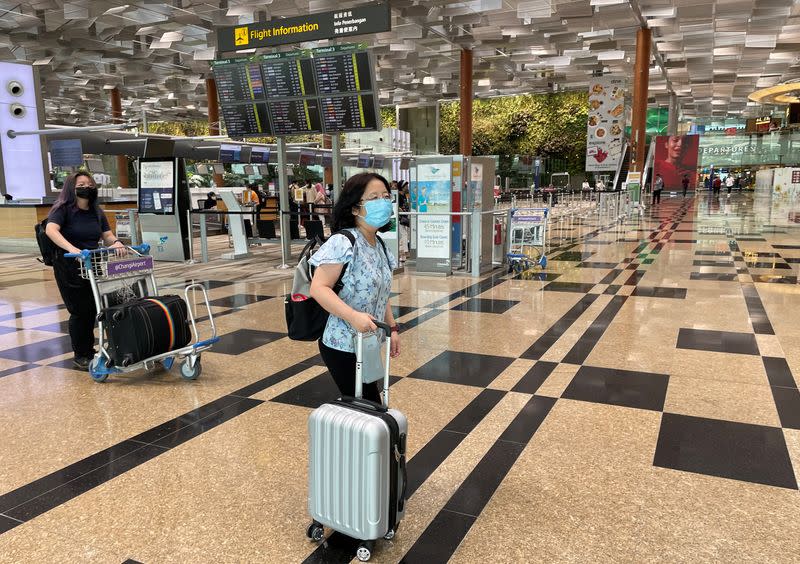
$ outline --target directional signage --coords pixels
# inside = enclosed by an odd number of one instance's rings
[[[391,31],[391,11],[388,2],[363,5],[351,8],[255,23],[217,28],[217,49],[219,53],[297,43],[357,35],[372,34]]]

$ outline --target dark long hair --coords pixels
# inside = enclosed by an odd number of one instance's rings
[[[77,178],[82,176],[89,178],[95,185],[95,181],[87,171],[78,171],[68,176],[65,180],[58,198],[52,208],[53,211],[63,206],[68,208],[73,208],[77,207],[77,201],[76,190]],[[94,210],[99,215],[101,211],[96,201],[90,202],[90,209]]]
[[[382,182],[390,194],[390,186],[388,181],[382,176],[375,173],[365,172],[354,175],[347,180],[344,186],[341,194],[334,207],[333,211],[332,232],[356,227],[356,218],[352,213],[361,207],[361,202],[367,186],[372,180],[376,179]],[[386,226],[390,226],[389,222]]]

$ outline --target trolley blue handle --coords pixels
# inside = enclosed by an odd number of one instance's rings
[[[115,252],[115,249],[108,247],[102,247],[104,248],[92,249],[85,249],[77,253],[65,253],[64,258],[76,258],[80,257],[85,260],[94,254],[106,253],[111,252]],[[150,245],[145,243],[145,244],[129,247],[132,249],[144,255],[148,254],[150,249]]]

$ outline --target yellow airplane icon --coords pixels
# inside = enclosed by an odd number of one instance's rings
[[[235,29],[235,46],[247,45],[249,42],[249,33],[248,27],[240,27]]]

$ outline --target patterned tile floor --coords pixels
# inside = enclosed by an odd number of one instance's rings
[[[482,279],[397,276],[392,303],[404,327],[401,356],[393,365],[392,400],[410,418],[408,514],[394,540],[379,544],[374,562],[781,562],[800,561],[800,390],[800,329],[798,325],[800,228],[766,198],[735,194],[731,199],[668,198],[644,215],[610,224],[592,216],[557,225],[557,245],[547,272],[527,280],[497,272]],[[282,300],[290,285],[289,272],[276,270],[277,248],[268,246],[245,261],[159,267],[162,285],[171,293],[188,280],[206,281],[222,342],[204,356],[203,376],[191,383],[165,372],[117,377],[100,386],[70,367],[65,319],[50,272],[28,256],[2,255],[0,274],[0,562],[351,562],[356,544],[335,533],[320,547],[306,541],[306,421],[310,410],[337,394],[313,345],[286,339]]]

